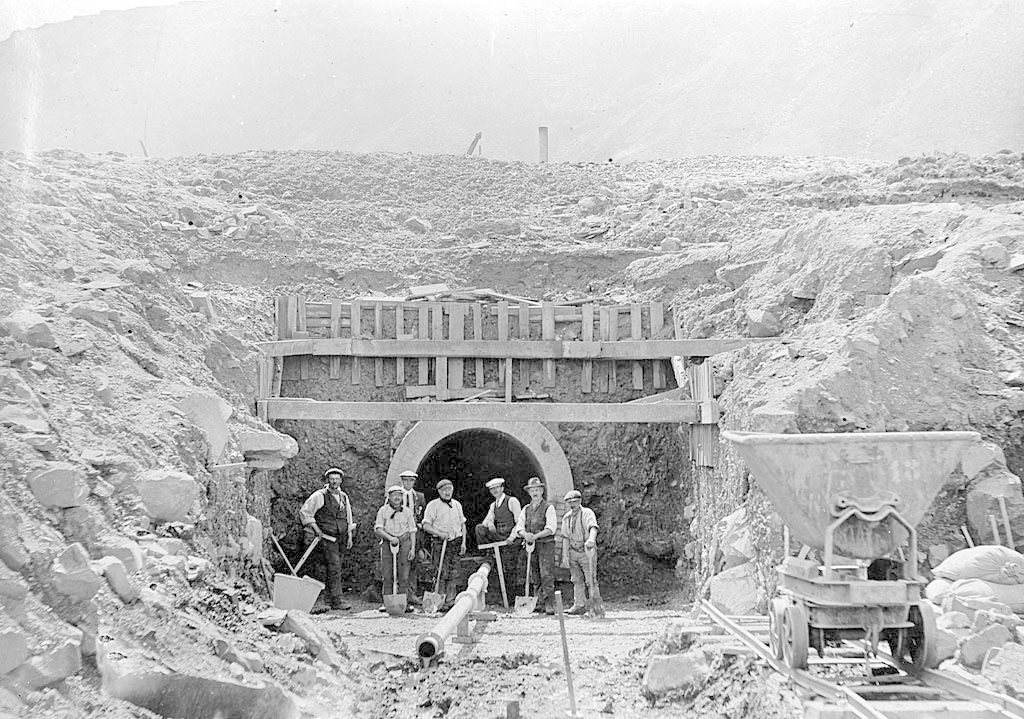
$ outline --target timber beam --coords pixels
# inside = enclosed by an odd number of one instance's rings
[[[268,420],[432,421],[511,422],[635,423],[695,423],[700,421],[701,403],[692,401],[666,401],[647,404],[617,403],[475,402],[471,403],[322,401],[307,399],[274,398],[257,400],[258,415]]]
[[[261,348],[268,357],[303,356],[402,357],[450,357],[534,359],[631,360],[667,359],[675,356],[694,357],[707,357],[741,348],[759,340],[749,338],[612,341],[501,340],[352,339],[342,338],[324,339],[297,339],[260,343]]]

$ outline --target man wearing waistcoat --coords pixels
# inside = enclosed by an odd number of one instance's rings
[[[304,526],[307,543],[317,537],[321,538],[320,546],[327,565],[327,583],[330,608],[335,609],[350,609],[350,604],[343,599],[341,580],[341,564],[342,544],[349,551],[352,547],[352,534],[355,528],[349,497],[340,489],[345,474],[340,468],[330,468],[324,474],[327,485],[312,493],[300,509],[300,518]],[[336,540],[330,542],[325,536]]]
[[[509,596],[515,596],[515,571],[520,541],[516,536],[515,531],[521,508],[519,499],[504,493],[505,478],[495,477],[484,484],[494,499],[490,505],[485,519],[474,528],[478,545],[508,540],[517,542],[501,549],[505,582]],[[500,586],[495,581],[494,586]]]
[[[554,614],[552,603],[554,592],[555,544],[555,534],[557,526],[557,517],[554,505],[546,500],[546,490],[543,482],[537,477],[531,477],[525,487],[531,499],[520,514],[515,531],[517,536],[522,538],[527,547],[533,545],[531,572],[531,583],[539,583],[539,588],[536,593],[536,611]]]
[[[403,506],[411,512],[417,528],[417,537],[416,546],[421,548],[425,546],[421,533],[422,523],[426,504],[424,492],[413,489],[419,475],[413,470],[404,470],[400,475],[403,488]],[[421,601],[418,591],[420,558],[418,554],[410,563],[408,582],[406,587],[401,590],[407,594],[407,600],[410,605],[417,606],[421,605]]]

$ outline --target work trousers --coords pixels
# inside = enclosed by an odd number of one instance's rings
[[[537,597],[537,607],[542,608],[553,606],[554,593],[555,551],[555,541],[537,541],[532,555],[530,573],[531,594]],[[527,558],[525,548],[519,555],[520,573],[523,577],[525,590],[525,578]]]
[[[320,541],[318,549],[314,550],[314,554],[319,551],[324,560],[326,567],[326,584],[328,591],[330,606],[334,608],[344,605],[341,577],[341,563],[342,543],[347,541],[347,535],[338,535],[336,542],[330,542],[325,539]],[[306,527],[305,534],[308,546],[315,539],[316,535],[312,529]]]
[[[573,606],[578,607],[583,606],[588,597],[587,591],[590,591],[589,597],[593,596],[594,576],[597,561],[595,552],[593,562],[593,569],[591,565],[591,556],[584,550],[578,550],[570,548],[568,554],[568,561],[571,579],[574,589]]]
[[[388,595],[398,593],[407,593],[405,590],[408,585],[410,563],[408,557],[409,551],[412,546],[412,534],[408,533],[399,537],[399,549],[397,556],[393,555],[388,542],[383,542],[380,548],[381,554],[381,563],[383,594]],[[394,573],[393,560],[397,560],[397,582],[393,582]]]
[[[449,580],[455,581],[459,575],[460,561],[461,537],[448,541],[443,564],[439,566],[441,550],[445,540],[437,537],[432,537],[431,553],[433,574],[434,578],[440,576],[442,585]]]
[[[522,539],[516,539],[512,544],[500,547],[502,566],[507,594],[510,602],[512,597],[516,596],[516,589],[523,587],[523,576],[516,571],[518,557],[522,544]],[[478,545],[491,543],[506,540],[513,527],[497,527],[497,531],[493,531],[481,524],[475,526],[475,532]],[[500,584],[496,575],[494,579],[489,583],[489,587],[497,587],[500,593]],[[499,570],[493,561],[492,571],[496,574]],[[493,559],[493,549],[484,551]]]

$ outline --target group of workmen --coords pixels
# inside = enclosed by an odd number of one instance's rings
[[[525,487],[531,501],[523,507],[517,498],[505,492],[505,479],[496,476],[485,483],[493,499],[482,522],[474,527],[477,546],[501,543],[505,585],[513,594],[525,587],[525,573],[520,571],[522,549],[532,552],[533,582],[538,584],[536,612],[553,613],[557,529],[561,534],[561,567],[569,569],[574,591],[574,604],[566,613],[576,615],[586,613],[586,596],[593,596],[596,571],[596,544],[598,525],[594,511],[582,506],[582,494],[574,489],[565,494],[566,511],[559,527],[554,505],[547,500],[545,483],[538,477],[530,477]],[[416,557],[424,542],[429,542],[433,578],[446,597],[440,610],[449,610],[457,597],[460,561],[467,551],[466,519],[461,502],[453,498],[454,483],[443,477],[435,486],[438,497],[427,503],[424,494],[414,488],[419,476],[412,469],[400,473],[401,484],[387,487],[385,503],[377,510],[373,531],[380,540],[380,563],[383,595],[405,594],[409,611],[423,603],[417,592],[418,576]],[[344,549],[351,550],[354,527],[350,500],[341,487],[346,474],[334,466],[324,472],[325,486],[312,493],[299,512],[308,543],[319,537],[326,563],[328,602],[331,609],[349,609],[341,588],[341,557]]]

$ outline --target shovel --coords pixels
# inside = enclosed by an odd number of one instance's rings
[[[433,592],[426,592],[423,596],[423,609],[425,613],[436,613],[444,603],[446,595],[439,592],[442,568],[444,565],[446,549],[449,540],[445,538],[442,545],[435,583],[435,588]]]
[[[527,554],[526,581],[526,596],[517,596],[515,599],[515,613],[519,616],[531,616],[536,608],[537,600],[536,596],[530,596],[531,565],[532,555],[535,547],[535,543],[526,543],[525,546]]]
[[[598,584],[596,572],[596,548],[587,551],[589,566],[593,584],[591,596],[589,602],[589,607],[590,614],[594,617],[601,618],[605,618],[605,611]]]
[[[397,557],[400,549],[399,545],[388,545],[392,554],[393,594],[383,596],[385,608],[388,614],[393,615],[405,615],[407,606],[407,595],[398,593],[397,578]]]

